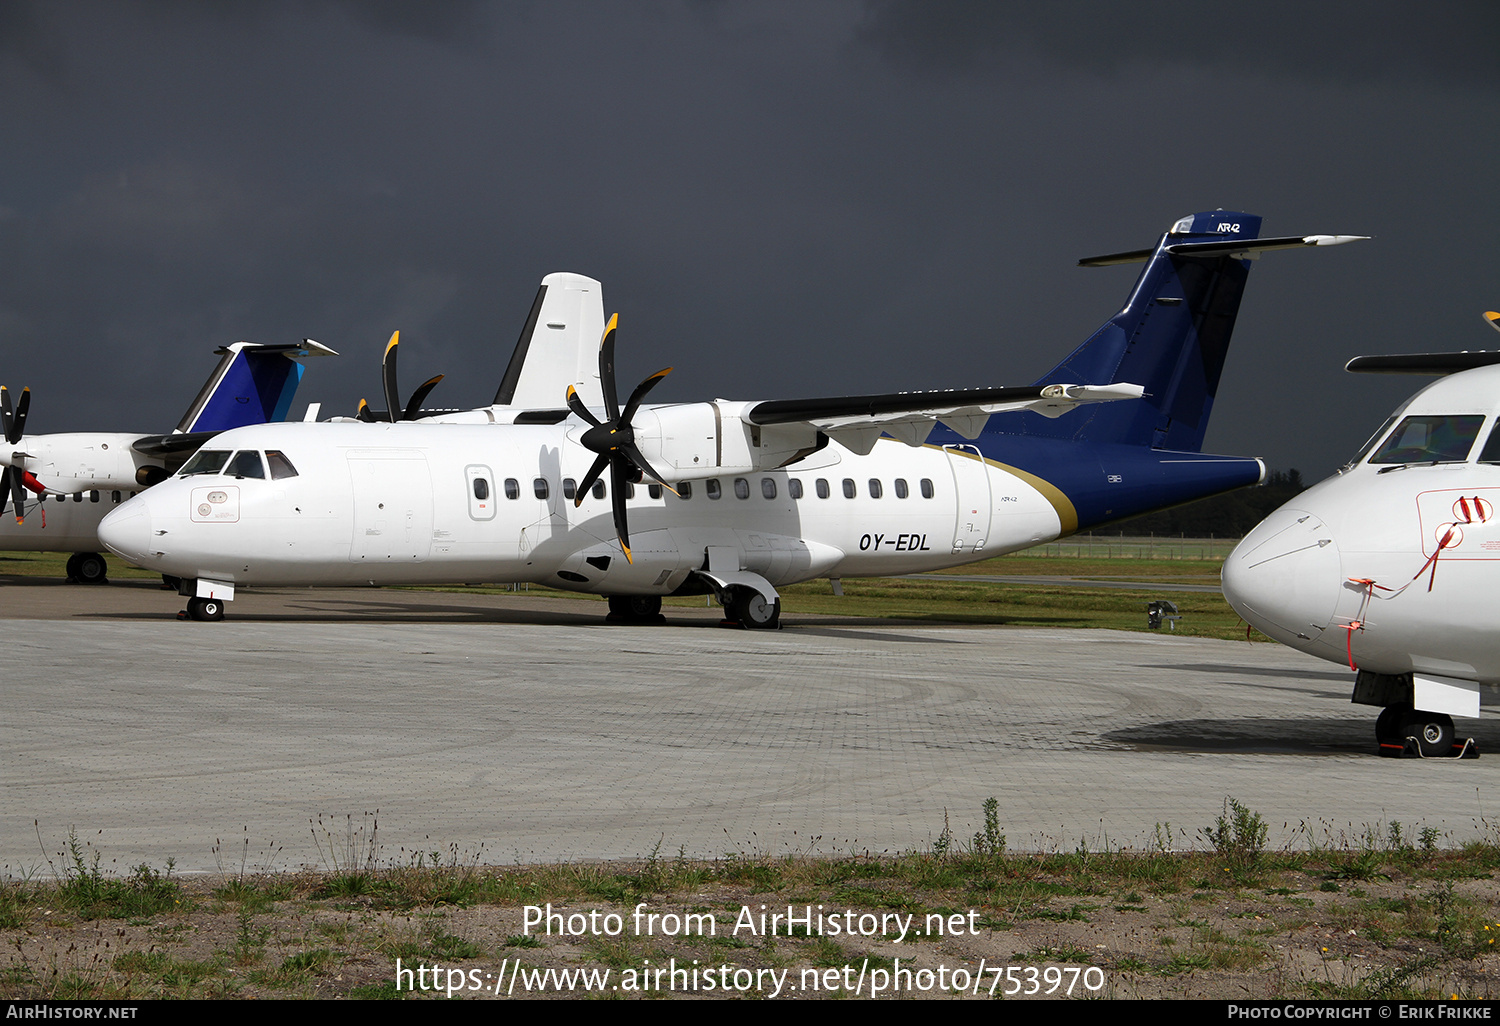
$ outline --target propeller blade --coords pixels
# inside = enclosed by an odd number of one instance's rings
[[[611,474],[611,494],[613,518],[619,542],[628,563],[633,564],[633,559],[630,547],[628,529],[626,507],[626,483],[624,471],[621,465],[622,459],[609,459]]]
[[[16,523],[21,525],[24,521],[24,510],[25,490],[22,480],[21,472],[15,468],[6,468],[10,471],[9,476],[11,491],[11,495],[15,508]]]
[[[675,494],[680,494],[653,468],[636,447],[633,442],[626,442],[619,447],[621,452],[642,472],[660,483]]]
[[[644,397],[671,372],[673,368],[669,367],[657,372],[641,382],[632,393],[621,416],[621,420],[627,425],[631,424],[634,415]]]
[[[14,432],[16,437],[8,440],[13,443],[19,441],[24,434],[26,420],[31,398],[29,387],[24,387],[14,416]]]
[[[601,344],[599,358],[601,385],[606,405],[606,413],[609,421],[613,422],[619,419],[619,410],[615,380],[614,354],[618,317],[617,313],[612,315],[607,325]]]
[[[384,394],[390,419],[393,423],[398,417],[400,408],[397,378],[397,347],[399,340],[399,330],[393,333],[389,341],[382,359],[382,377]]]
[[[3,517],[10,495],[10,480],[12,469],[9,465],[0,468],[0,517]]]
[[[578,417],[594,427],[600,427],[601,423],[583,403],[575,387],[570,385],[567,391],[567,405]]]
[[[366,400],[362,398],[360,402],[356,417],[359,421],[367,423],[374,423],[375,419]]]
[[[19,439],[19,435],[13,433],[13,420],[12,407],[8,390],[5,386],[0,385],[0,428],[3,428],[4,437],[7,444],[14,444]]]
[[[611,461],[607,454],[601,454],[596,459],[580,484],[576,487],[574,501],[575,508],[580,507],[584,497],[606,467]]]
[[[436,385],[446,376],[439,374],[424,382],[411,396],[402,414],[402,420],[413,420],[420,411],[423,401]]]

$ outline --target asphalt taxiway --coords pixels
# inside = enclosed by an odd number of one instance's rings
[[[1159,823],[1179,848],[1195,845],[1230,795],[1266,817],[1273,844],[1358,842],[1368,828],[1435,826],[1452,843],[1490,832],[1500,811],[1500,724],[1493,715],[1459,724],[1489,754],[1477,761],[1394,761],[1373,756],[1373,710],[1349,705],[1349,672],[1278,646],[1124,632],[931,626],[791,615],[783,632],[757,633],[720,628],[714,609],[670,610],[666,627],[605,626],[600,603],[525,596],[373,590],[246,592],[218,625],[172,620],[179,601],[144,582],[92,589],[10,579],[3,587],[5,661],[0,742],[0,866],[10,877],[57,868],[70,831],[101,853],[104,869],[175,860],[179,872],[298,867],[348,861],[372,842],[382,863],[434,851],[495,863],[687,855],[883,852],[925,847],[947,827],[960,842],[981,827],[983,802],[994,795],[1011,849],[1152,847]]]

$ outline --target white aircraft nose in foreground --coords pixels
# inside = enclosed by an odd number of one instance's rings
[[[1481,685],[1500,685],[1500,463],[1500,352],[1466,352],[1359,358],[1348,364],[1351,371],[1446,374],[1402,405],[1345,468],[1277,510],[1245,538],[1223,565],[1223,589],[1228,602],[1250,625],[1283,644],[1347,666],[1356,673],[1352,702],[1385,707],[1375,727],[1381,754],[1451,755],[1468,747],[1456,742],[1452,716],[1478,717]]]

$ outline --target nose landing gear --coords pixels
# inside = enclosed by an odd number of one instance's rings
[[[224,617],[224,603],[221,599],[193,597],[188,600],[186,613],[188,618],[202,622],[214,622],[221,621]]]
[[[1376,721],[1378,751],[1381,756],[1396,758],[1478,758],[1479,752],[1472,738],[1457,741],[1453,720],[1449,715],[1416,710],[1405,704],[1386,706]]]

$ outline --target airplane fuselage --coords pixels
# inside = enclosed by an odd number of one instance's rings
[[[974,445],[911,447],[885,439],[864,457],[833,444],[785,469],[690,480],[680,496],[645,482],[628,498],[633,561],[627,562],[615,535],[609,499],[597,485],[576,509],[571,492],[594,458],[570,438],[581,426],[300,424],[228,431],[212,441],[215,450],[281,452],[296,476],[254,478],[217,473],[177,477],[147,491],[112,520],[111,546],[133,560],[172,575],[241,585],[368,584],[528,581],[596,593],[667,594],[678,589],[713,549],[777,586],[827,576],[885,575],[944,568],[1057,538],[1064,526],[1056,505],[1024,477],[983,459]]]
[[[20,523],[12,516],[0,516],[0,551],[101,552],[104,548],[99,539],[98,529],[103,518],[135,494],[134,490],[112,489],[92,489],[70,494],[53,494],[42,501],[29,495],[24,512],[24,523]]]

